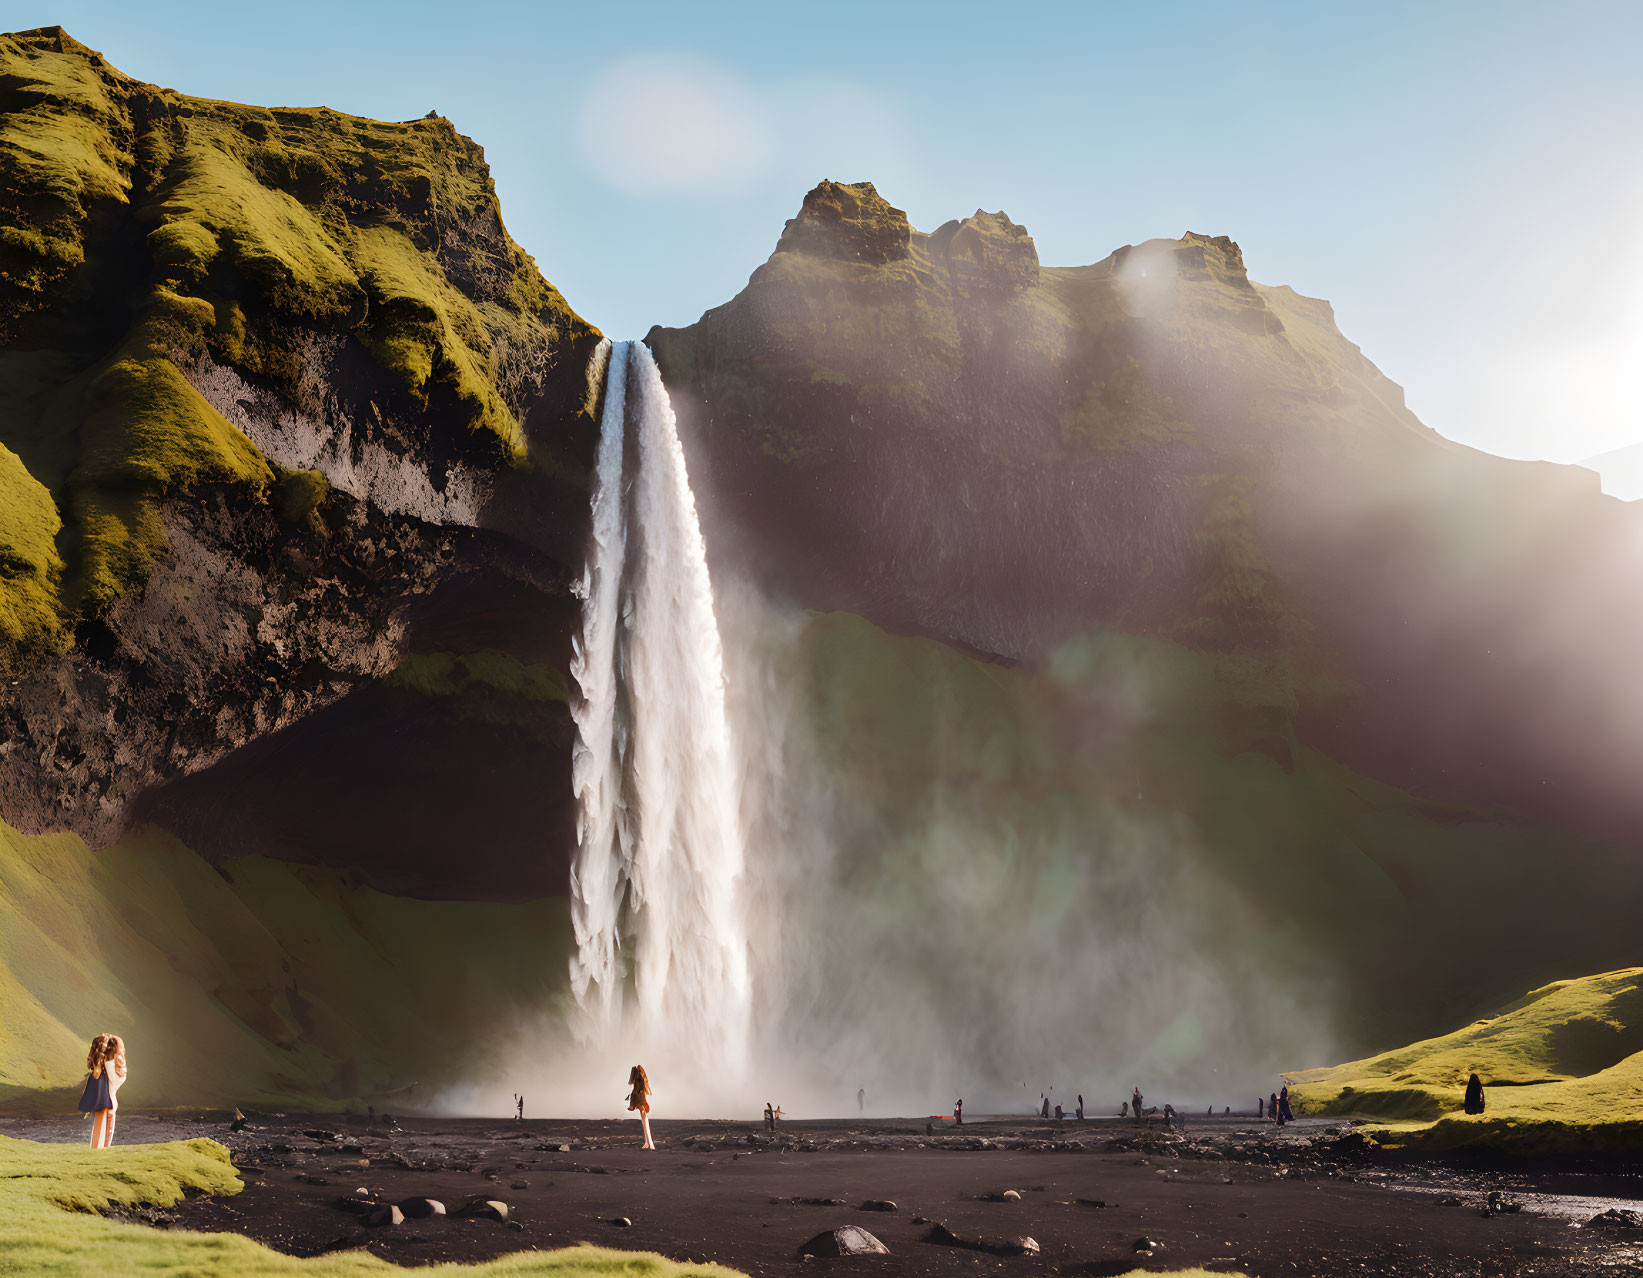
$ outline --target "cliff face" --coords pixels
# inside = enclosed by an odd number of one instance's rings
[[[568,740],[563,688],[593,432],[589,360],[598,339],[505,232],[482,151],[438,117],[392,125],[320,109],[265,109],[196,99],[131,80],[56,28],[0,38],[0,656],[11,684],[0,706],[0,807],[23,830],[69,829],[104,843],[141,811],[189,828],[209,855],[272,847],[367,868],[392,887],[438,894],[497,893],[517,872],[503,861],[456,884],[438,863],[437,840],[392,814],[362,849],[293,829],[290,796],[316,793],[302,722],[322,706],[383,769],[319,787],[345,828],[404,808],[392,796],[402,778],[461,766],[452,746],[498,679],[549,709],[506,743],[553,775]],[[229,766],[216,796],[210,765],[263,738],[280,744],[256,766],[257,799]],[[566,787],[537,785],[530,818],[568,832]],[[532,888],[552,891],[552,858],[540,857]],[[330,829],[325,812],[306,811],[303,830]],[[460,600],[468,625],[429,600]],[[183,803],[164,784],[191,775]]]
[[[1446,800],[1512,804],[1521,814],[1613,832],[1643,830],[1643,737],[1624,650],[1643,638],[1643,602],[1628,584],[1640,512],[1599,496],[1594,476],[1577,468],[1508,462],[1447,443],[1406,410],[1401,391],[1338,332],[1328,303],[1250,281],[1236,243],[1198,234],[1126,247],[1091,267],[1044,268],[1026,231],[1001,214],[980,213],[923,235],[869,185],[821,184],[740,295],[688,328],[649,334],[689,437],[717,552],[747,564],[770,587],[810,606],[856,610],[893,629],[933,636],[1006,661],[1038,663],[1068,638],[1100,628],[1168,638],[1201,650],[1245,657],[1261,699],[1323,750],[1385,780]]]

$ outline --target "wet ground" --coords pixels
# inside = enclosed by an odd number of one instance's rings
[[[1258,1275],[1462,1275],[1643,1273],[1643,1229],[1587,1222],[1606,1209],[1643,1211],[1643,1161],[1414,1160],[1373,1150],[1338,1123],[1304,1120],[1281,1131],[1247,1118],[1196,1119],[1185,1133],[1110,1118],[1085,1123],[975,1120],[961,1128],[918,1120],[872,1119],[787,1123],[773,1136],[758,1123],[657,1121],[655,1152],[640,1151],[635,1122],[402,1118],[374,1123],[335,1116],[255,1114],[235,1133],[222,1115],[126,1114],[120,1120],[117,1143],[208,1136],[230,1147],[247,1185],[235,1199],[199,1199],[133,1217],[158,1227],[239,1232],[298,1256],[359,1247],[406,1266],[589,1243],[722,1263],[762,1277],[834,1269],[889,1275],[1018,1273],[1096,1276],[1196,1266]],[[849,1224],[868,1230],[890,1254],[806,1261],[798,1249],[815,1235]],[[337,1204],[361,1191],[380,1204],[427,1196],[443,1202],[448,1214],[375,1226]],[[0,1132],[40,1140],[83,1140],[83,1123],[73,1118],[0,1118]],[[474,1199],[505,1203],[506,1220],[460,1213]]]

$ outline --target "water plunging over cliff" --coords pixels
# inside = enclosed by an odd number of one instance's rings
[[[672,409],[657,366],[643,344],[628,342],[610,347],[592,508],[593,538],[584,583],[583,629],[571,665],[582,694],[573,712],[579,735],[573,758],[573,784],[579,808],[578,846],[571,873],[571,902],[577,952],[571,963],[572,987],[590,1044],[657,1052],[702,1078],[733,1086],[747,1052],[749,996],[745,919],[739,893],[743,854],[720,642],[703,542]]]

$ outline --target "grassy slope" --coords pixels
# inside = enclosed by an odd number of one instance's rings
[[[520,464],[528,457],[523,429],[504,391],[533,360],[551,361],[595,336],[504,232],[483,154],[441,118],[389,125],[318,108],[269,110],[191,98],[133,81],[54,27],[0,39],[0,448],[0,650],[62,646],[75,611],[100,606],[140,580],[164,543],[156,506],[166,495],[203,483],[227,483],[261,498],[276,477],[266,462],[179,374],[171,359],[202,349],[274,389],[292,390],[302,372],[292,337],[311,330],[353,334],[416,402],[449,404],[472,438],[456,446]],[[62,563],[52,546],[59,520],[66,525]]]
[[[111,1221],[94,1213],[110,1205],[172,1205],[188,1193],[234,1194],[242,1187],[224,1148],[208,1140],[119,1147],[106,1151],[33,1143],[0,1136],[0,1214],[6,1225],[0,1236],[0,1272],[74,1276],[90,1273],[180,1275],[292,1275],[296,1278],[337,1278],[404,1273],[403,1268],[358,1251],[305,1260],[284,1255],[237,1235],[166,1231]],[[726,1278],[736,1272],[711,1264],[681,1264],[650,1253],[629,1253],[582,1247],[548,1253],[524,1252],[479,1265],[435,1265],[424,1272],[477,1275],[550,1275],[556,1278],[679,1278],[685,1275]]]
[[[1289,1075],[1306,1112],[1367,1117],[1376,1121],[1369,1131],[1384,1143],[1433,1149],[1478,1146],[1522,1153],[1636,1150],[1643,1141],[1643,968],[1628,969],[1555,983],[1532,991],[1499,1013],[1457,1031],[1367,1059]],[[1473,1116],[1461,1112],[1467,1078],[1476,1071],[1486,1087],[1486,1114]]]
[[[518,1018],[551,1016],[567,960],[568,924],[553,901],[508,905],[419,901],[380,894],[330,872],[250,856],[216,872],[167,835],[143,829],[110,849],[92,850],[74,835],[26,837],[0,824],[0,1098],[57,1104],[78,1081],[86,1042],[97,1032],[120,1032],[131,1046],[133,1075],[125,1097],[136,1105],[267,1103],[329,1105],[418,1082],[434,1086],[476,1062]],[[409,1009],[436,1006],[447,1032],[427,1037]]]
[[[985,989],[998,965],[1070,965],[1089,936],[1107,937],[1089,964],[1088,983],[1125,961],[1148,983],[1164,953],[1227,972],[1229,998],[1199,996],[1201,1019],[1221,1018],[1222,1045],[1258,1059],[1282,1042],[1326,1042],[1334,1027],[1312,1020],[1353,990],[1353,1013],[1342,1022],[1362,1043],[1385,1041],[1412,1017],[1460,1017],[1534,978],[1549,953],[1576,954],[1596,934],[1625,935],[1628,904],[1562,898],[1539,878],[1542,835],[1484,810],[1427,801],[1355,773],[1298,741],[1288,720],[1289,689],[1258,664],[1161,641],[1102,633],[1067,644],[1038,672],[975,661],[935,641],[892,637],[846,613],[812,618],[801,640],[816,729],[837,787],[883,859],[869,859],[871,890],[859,907],[867,913],[930,909],[942,886],[1000,877],[971,922],[985,936],[999,915],[1017,918],[1006,953],[975,945],[978,968],[929,1000],[965,1000],[967,980]],[[1100,1005],[1105,1024],[1137,1020],[1102,1043],[1153,1043],[1157,1067],[1193,1069],[1200,1047],[1169,1039],[1171,1018],[1183,1010],[1162,997]],[[1303,988],[1323,996],[1306,1016],[1292,1015],[1286,997]],[[1538,938],[1506,956],[1494,941],[1502,930]],[[1475,909],[1476,884],[1487,876],[1496,898],[1490,912]]]

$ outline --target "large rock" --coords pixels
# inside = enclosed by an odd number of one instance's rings
[[[847,1225],[817,1235],[798,1248],[800,1255],[823,1257],[879,1254],[889,1254],[889,1249],[871,1233],[857,1226]]]

